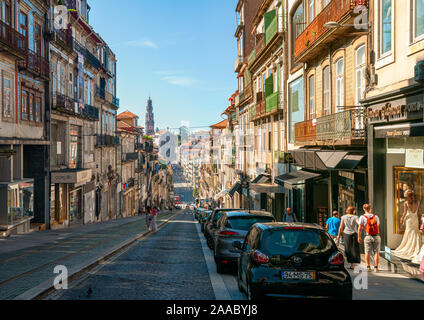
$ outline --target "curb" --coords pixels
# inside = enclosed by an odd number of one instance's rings
[[[90,270],[124,250],[137,241],[145,237],[151,233],[151,231],[146,231],[135,236],[135,237],[113,247],[112,249],[105,253],[100,255],[86,263],[81,264],[69,270],[68,279],[68,283],[74,280],[83,273],[85,273]],[[45,281],[37,286],[23,293],[12,299],[13,300],[42,300],[42,299],[56,290],[53,284],[53,278]],[[180,213],[175,213],[165,221],[156,227],[161,228],[168,223],[172,219]]]

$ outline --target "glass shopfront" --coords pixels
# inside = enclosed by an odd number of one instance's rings
[[[417,169],[402,167],[393,167],[393,174],[394,182],[393,189],[394,194],[393,198],[394,200],[393,206],[394,210],[394,233],[399,234],[403,234],[405,230],[405,226],[400,223],[400,219],[402,216],[404,208],[404,204],[406,200],[406,193],[411,190],[415,192],[416,199],[419,203],[423,204],[424,184],[424,169]]]
[[[8,216],[7,221],[9,225],[15,225],[30,217],[34,216],[34,184],[31,182],[26,182],[13,185],[9,185],[7,190],[8,196],[7,195]]]
[[[353,172],[339,171],[338,175],[338,207],[340,215],[344,215],[348,207],[352,206],[356,208],[355,197],[354,186],[355,188],[355,177]]]
[[[82,211],[82,204],[83,206],[82,199],[82,190],[81,188],[70,192],[70,204],[69,208],[70,218],[70,223],[82,223],[83,216]]]

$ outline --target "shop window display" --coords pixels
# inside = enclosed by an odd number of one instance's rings
[[[422,232],[419,231],[422,224],[422,210],[424,170],[398,167],[394,167],[394,223],[395,233],[404,233],[400,246],[392,252],[399,257],[419,263],[422,258]]]
[[[34,215],[34,192],[33,183],[21,183],[16,185],[12,185],[8,187],[8,225],[14,225]]]
[[[416,169],[400,167],[393,167],[394,187],[394,202],[393,206],[394,210],[394,234],[403,234],[405,231],[405,225],[400,224],[400,219],[403,213],[404,209],[404,204],[406,200],[406,194],[409,189],[415,192],[415,196],[417,201],[423,204],[424,182],[424,170],[420,169]]]

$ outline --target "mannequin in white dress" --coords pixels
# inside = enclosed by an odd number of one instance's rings
[[[411,190],[406,193],[406,200],[404,204],[404,212],[400,220],[400,224],[401,223],[405,222],[406,228],[401,244],[392,253],[401,258],[409,260],[416,258],[420,251],[422,244],[422,235],[419,229],[421,224],[421,218],[420,203],[416,201],[415,192]]]

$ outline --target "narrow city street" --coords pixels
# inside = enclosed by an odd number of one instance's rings
[[[126,300],[131,299],[164,300],[245,300],[245,296],[238,291],[234,272],[230,269],[227,274],[217,274],[211,251],[207,247],[198,223],[194,218],[191,211],[185,210],[175,216],[155,234],[151,234],[135,243],[119,254],[106,261],[77,280],[71,283],[69,289],[57,291],[50,295],[45,299],[60,300],[96,300],[101,299]],[[354,300],[384,299],[409,300],[420,300],[424,298],[422,294],[424,283],[409,278],[400,274],[394,274],[383,269],[378,274],[368,273],[368,288],[364,290],[354,290],[353,295]],[[350,272],[353,280],[356,274]]]

